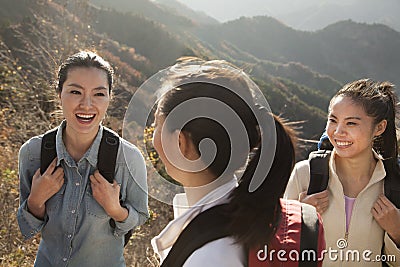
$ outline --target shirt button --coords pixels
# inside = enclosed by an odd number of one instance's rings
[[[67,258],[63,258],[63,261],[66,262],[67,260]]]
[[[81,184],[78,182],[77,181],[75,185],[78,186]]]
[[[74,213],[77,211],[73,210],[71,212],[72,214],[76,214]]]
[[[71,238],[73,236],[70,234],[69,233],[68,238]]]

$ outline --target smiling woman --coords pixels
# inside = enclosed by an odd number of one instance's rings
[[[35,262],[35,266],[125,266],[125,261],[123,256],[124,236],[130,230],[143,223],[148,218],[146,172],[144,160],[138,149],[101,124],[109,105],[113,79],[113,71],[109,63],[93,52],[82,51],[69,57],[59,68],[57,90],[61,103],[64,120],[59,127],[48,133],[31,138],[21,147],[19,157],[20,197],[20,206],[18,210],[18,222],[23,236],[27,239],[40,232],[42,238]],[[51,133],[55,133],[54,149],[56,156],[48,167],[41,171],[42,160],[47,152],[47,138]],[[111,158],[111,153],[105,155],[102,146],[110,138],[118,144],[115,158]],[[115,161],[115,169],[106,175],[99,160],[105,157],[108,164]],[[135,170],[133,174],[130,170]]]
[[[400,171],[397,160],[396,120],[397,110],[397,99],[393,89],[393,85],[387,82],[376,82],[366,79],[362,79],[348,84],[338,91],[330,101],[326,131],[333,148],[329,161],[329,181],[326,189],[320,192],[307,195],[307,191],[312,187],[310,181],[310,161],[304,161],[297,163],[293,171],[284,196],[290,199],[296,199],[315,206],[323,218],[327,248],[335,250],[339,248],[343,255],[352,252],[362,253],[367,251],[376,258],[380,258],[380,254],[384,253],[383,258],[389,259],[388,255],[396,256],[387,262],[392,266],[399,266],[400,254],[400,212],[395,205],[398,193],[394,197],[388,187],[389,180],[400,180]],[[369,260],[365,257],[358,261],[334,258],[326,256],[323,263],[329,266],[382,266],[382,261]]]
[[[59,94],[61,102],[63,114],[68,122],[68,126],[66,129],[66,136],[70,137],[65,140],[67,149],[68,150],[74,150],[69,147],[78,141],[73,139],[73,137],[79,137],[79,146],[74,149],[78,154],[74,159],[78,161],[88,148],[98,131],[98,127],[105,116],[110,100],[110,94],[108,88],[107,74],[102,70],[94,67],[77,67],[69,71],[68,77],[64,83],[62,90]]]

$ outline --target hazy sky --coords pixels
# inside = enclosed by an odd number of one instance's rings
[[[206,13],[222,22],[240,17],[241,16],[249,16],[262,15],[277,16],[285,13],[289,13],[294,11],[308,8],[313,6],[317,6],[326,3],[336,2],[351,3],[358,0],[335,0],[337,1],[329,0],[177,0],[180,2],[185,4],[193,9],[206,12]],[[386,1],[384,0],[376,0],[379,1]]]
[[[177,0],[195,10],[202,11],[220,21],[224,22],[244,16],[252,17],[258,15],[267,15],[278,19],[290,26],[297,29],[315,30],[326,26],[339,20],[351,19],[358,22],[377,23],[384,23],[398,30],[400,26],[400,0]]]

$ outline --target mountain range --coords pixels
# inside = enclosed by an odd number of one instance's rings
[[[224,59],[242,68],[251,75],[266,96],[274,113],[278,114],[292,121],[302,121],[301,136],[306,139],[317,139],[324,128],[327,108],[330,97],[345,83],[357,79],[367,77],[379,80],[388,80],[400,85],[400,69],[398,48],[400,44],[400,33],[384,25],[360,23],[348,20],[337,22],[315,32],[296,30],[276,19],[268,16],[246,17],[222,23],[201,12],[197,12],[174,0],[116,0],[112,1],[100,0],[82,0],[78,1],[52,0],[18,1],[0,0],[0,4],[8,9],[0,10],[0,39],[19,63],[25,66],[23,70],[31,70],[30,76],[47,80],[53,72],[55,63],[72,51],[86,47],[93,47],[103,52],[118,69],[118,87],[115,93],[117,102],[111,114],[118,120],[122,119],[126,107],[132,94],[141,83],[161,69],[172,64],[181,56],[195,56],[207,59]],[[39,63],[44,61],[52,59],[49,64]],[[148,92],[147,98],[151,98],[152,92]],[[31,57],[29,53],[42,56]]]
[[[271,16],[279,20],[283,23],[295,29],[311,31],[322,29],[330,24],[343,20],[351,19],[357,22],[366,23],[381,23],[400,31],[400,18],[397,13],[400,9],[400,2],[396,0],[307,0],[282,0],[278,1],[272,0],[233,0],[229,1],[221,0],[178,0],[182,3],[195,10],[198,10],[206,13],[222,22],[238,19],[243,16],[250,17],[264,15]]]

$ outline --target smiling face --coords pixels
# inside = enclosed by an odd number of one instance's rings
[[[61,91],[60,96],[63,114],[67,123],[66,128],[67,134],[80,135],[85,134],[94,137],[97,133],[99,126],[104,117],[110,101],[109,87],[108,83],[107,74],[104,70],[92,67],[76,67],[69,70]]]
[[[353,101],[350,97],[342,96],[337,96],[331,102],[329,110],[327,128],[327,134],[339,157],[348,158],[353,158],[371,153],[372,150],[373,138],[381,134],[385,129],[386,121],[383,121],[377,124],[374,123],[374,118],[367,115],[362,106]]]

